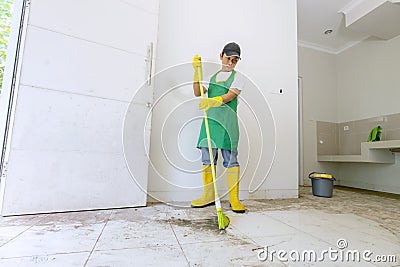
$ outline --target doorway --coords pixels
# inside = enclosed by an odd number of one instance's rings
[[[17,70],[12,78],[14,87],[4,88],[4,93],[13,92],[13,98],[1,108],[10,110],[6,148],[4,152],[4,168],[1,186],[1,215],[26,214],[65,211],[142,206],[146,205],[147,192],[147,168],[148,160],[144,143],[150,132],[149,124],[145,124],[152,103],[152,85],[145,81],[151,76],[153,59],[149,47],[156,42],[158,22],[158,1],[121,1],[110,6],[106,1],[99,3],[95,0],[70,2],[49,0],[35,1],[15,0],[15,7],[21,9],[13,15],[21,37],[15,42],[17,55],[11,65]],[[128,153],[134,149],[136,153]]]
[[[299,127],[298,131],[299,141],[298,139],[299,147],[298,153],[299,163],[299,177],[298,182],[301,187],[304,183],[303,178],[303,125],[303,114],[302,116],[303,110],[303,90],[302,86],[303,78],[299,75],[297,80],[298,94],[298,123]]]

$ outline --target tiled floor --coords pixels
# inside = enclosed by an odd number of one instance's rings
[[[226,231],[218,231],[214,207],[195,209],[169,206],[162,204],[152,204],[144,208],[121,209],[25,216],[6,217],[0,218],[0,266],[208,266],[400,266],[400,196],[374,193],[366,191],[335,188],[333,198],[321,198],[312,196],[310,186],[300,189],[300,199],[244,201],[248,209],[247,214],[236,214],[228,210],[228,203],[223,203],[225,214],[232,220]],[[363,254],[367,250],[365,256],[374,259],[379,255],[396,257],[396,262],[376,262],[363,260]],[[353,260],[360,252],[360,262]]]

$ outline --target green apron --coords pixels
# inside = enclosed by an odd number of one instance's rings
[[[222,149],[233,151],[237,151],[239,135],[239,131],[237,113],[237,98],[234,98],[233,100],[218,107],[213,107],[207,110],[212,147]],[[208,93],[208,98],[224,95],[228,92],[237,72],[233,71],[232,72],[228,79],[223,81],[216,81],[216,78],[219,72],[211,77]],[[208,147],[207,138],[204,119],[203,120],[197,145],[198,148],[204,147]]]

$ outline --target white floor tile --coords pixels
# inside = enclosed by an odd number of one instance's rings
[[[8,242],[30,228],[32,226],[3,226],[1,227],[0,228],[0,249],[1,251],[1,246],[3,246]]]
[[[301,210],[295,211],[273,211],[261,212],[257,214],[264,214],[280,222],[288,225],[297,229],[307,227],[310,225],[317,226],[323,226],[332,227],[337,225],[337,221],[332,220],[329,214],[320,211],[312,210]]]
[[[26,216],[22,216],[0,217],[0,247],[11,240],[30,228],[36,224],[47,215],[28,215]]]
[[[208,206],[210,207],[202,208],[203,209],[196,208],[192,208],[180,209],[173,213],[170,213],[170,217],[174,219],[206,219],[210,218],[215,217],[217,213],[215,207],[216,206]]]
[[[165,220],[169,218],[169,214],[174,211],[174,208],[170,206],[162,204],[156,204],[146,207],[131,208],[123,209],[119,209],[114,211],[109,220],[123,220],[135,222],[147,221],[152,220]]]
[[[60,224],[62,225],[35,226],[22,234],[15,239],[0,247],[0,258],[9,257],[18,257],[39,255],[46,254],[51,254],[77,252],[84,252],[91,251],[104,225],[105,224],[94,224],[83,226],[75,224]]]
[[[156,221],[138,222],[132,222],[119,220],[117,221],[109,221],[104,229],[102,234],[95,248],[97,250],[125,249],[130,248],[136,248],[154,246],[164,246],[177,245],[178,243],[170,225],[166,222],[160,223]]]
[[[250,214],[231,216],[231,223],[234,227],[247,236],[252,238],[255,237],[271,236],[288,234],[296,232],[296,229],[292,227],[282,223],[264,214],[263,215],[255,213]]]
[[[184,266],[188,266],[186,259],[180,247],[178,246],[162,246],[160,247],[151,247],[131,249],[100,251],[94,251],[89,260],[87,266],[110,266],[114,267],[133,266],[178,266],[176,267]]]
[[[42,255],[37,255],[28,257],[24,257],[4,259],[0,259],[0,266],[20,266],[27,267],[46,266],[50,267],[55,266],[83,266],[89,255],[89,251],[84,253],[72,253],[64,254]]]
[[[0,227],[3,226],[31,226],[48,216],[49,215],[25,215],[23,216],[12,216],[4,217],[0,216]]]
[[[257,245],[251,241],[241,240],[231,240],[227,241],[209,242],[189,244],[183,244],[182,248],[189,261],[190,266],[267,266],[264,262],[260,261],[257,256]],[[268,266],[287,266],[279,262],[268,263]]]
[[[60,225],[65,224],[81,226],[85,225],[105,223],[110,217],[114,210],[96,210],[94,211],[86,211],[72,212],[58,213],[48,214],[35,225],[49,226],[47,225]]]
[[[247,237],[230,224],[225,230],[219,230],[218,224],[217,215],[212,215],[207,218],[195,219],[181,219],[171,220],[171,225],[173,229],[180,244],[195,243],[210,242],[227,240],[236,239],[243,239]]]

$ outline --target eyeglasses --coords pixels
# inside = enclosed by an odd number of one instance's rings
[[[232,57],[226,56],[226,60],[229,62],[232,62],[232,64],[237,64],[239,60],[240,59],[236,57]]]

